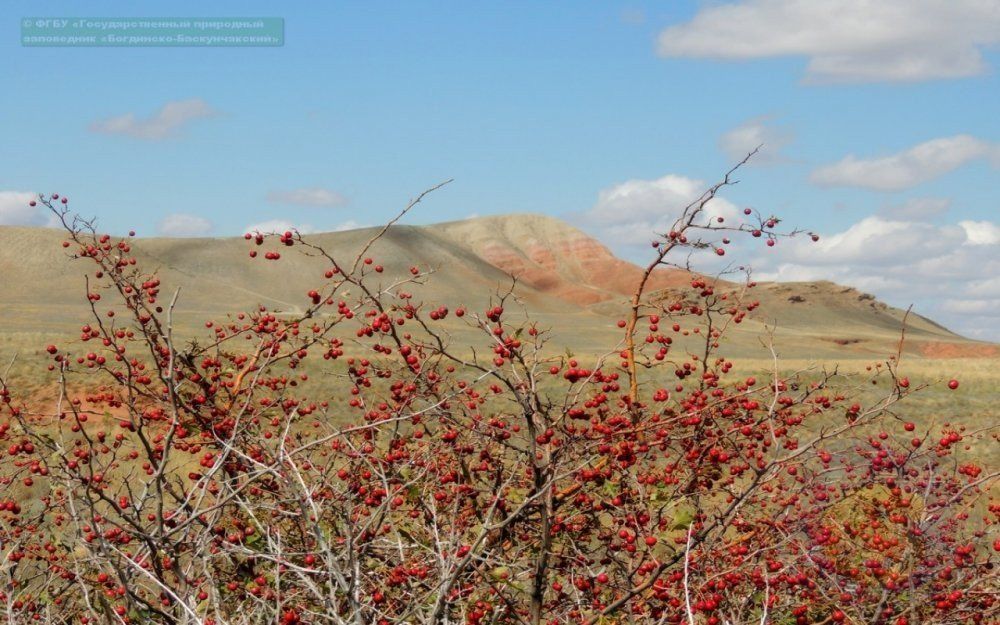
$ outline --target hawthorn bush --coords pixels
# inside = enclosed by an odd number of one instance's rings
[[[19,396],[10,379],[0,379],[0,436],[7,447],[0,469],[7,492],[0,504],[1,599],[11,623],[470,623],[707,623],[989,623],[998,618],[997,542],[990,544],[1000,508],[988,499],[998,473],[964,460],[961,452],[977,439],[992,445],[996,436],[951,425],[936,433],[901,418],[901,402],[917,390],[899,371],[901,351],[870,371],[884,392],[878,401],[862,403],[857,387],[838,387],[834,372],[813,378],[776,369],[766,380],[734,376],[733,362],[718,352],[726,331],[755,308],[749,273],[741,286],[695,274],[682,294],[664,300],[645,294],[645,279],[679,253],[702,249],[722,255],[730,236],[777,241],[779,220],[746,209],[742,224],[707,217],[706,206],[736,169],[684,210],[671,230],[654,241],[654,257],[620,324],[623,340],[603,357],[571,359],[546,348],[546,330],[511,309],[514,295],[500,293],[485,310],[414,302],[406,286],[429,279],[427,268],[383,268],[367,255],[388,225],[354,258],[339,258],[294,232],[246,235],[254,262],[276,262],[297,250],[315,257],[317,280],[298,315],[262,307],[206,323],[202,335],[178,336],[172,316],[178,297],[137,262],[130,237],[112,238],[72,214],[58,194],[38,198],[62,221],[69,255],[88,265],[88,318],[76,343],[44,348],[61,387],[54,402]],[[306,357],[343,376],[344,392],[326,401],[302,395]],[[479,345],[453,345],[445,324],[465,323],[482,337]],[[700,338],[698,351],[673,346],[677,335]],[[383,272],[403,275],[387,287],[373,278]]]

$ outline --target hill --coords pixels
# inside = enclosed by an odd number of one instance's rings
[[[490,294],[506,290],[517,277],[515,293],[532,316],[553,329],[554,347],[584,351],[613,345],[620,331],[614,326],[641,274],[641,268],[618,258],[593,238],[558,219],[536,215],[505,215],[423,226],[394,225],[369,253],[386,268],[380,279],[387,288],[414,264],[435,269],[427,284],[410,288],[416,300],[478,309],[486,305]],[[248,259],[248,243],[241,238],[139,238],[134,246],[141,263],[157,272],[167,293],[182,287],[176,317],[183,326],[262,304],[289,312],[299,310],[307,301],[304,293],[321,283],[325,264],[291,249],[278,263]],[[805,358],[869,357],[884,354],[898,341],[904,313],[856,290],[826,282],[760,284],[752,295],[761,305],[730,337],[730,353],[764,356],[759,337],[765,326],[777,326],[776,341],[784,357]],[[84,305],[86,264],[66,258],[61,231],[38,228],[0,227],[0,306],[6,343],[16,342],[16,335],[75,333],[87,312]],[[1000,353],[995,345],[968,340],[915,313],[907,319],[908,352],[929,357],[995,356]],[[342,232],[314,234],[306,238],[348,262],[377,231],[373,228]],[[690,275],[680,270],[660,270],[654,275],[649,290],[663,298],[690,280]],[[735,288],[726,282],[720,288]]]

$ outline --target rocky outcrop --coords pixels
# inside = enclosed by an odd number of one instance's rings
[[[557,219],[540,215],[523,215],[517,214],[447,223],[437,226],[438,231],[453,242],[464,247],[525,284],[569,302],[585,306],[630,295],[639,283],[643,271],[640,267],[615,257],[609,249],[585,233]],[[679,285],[688,279],[688,273],[678,270],[658,269],[651,278],[647,288],[653,290]]]

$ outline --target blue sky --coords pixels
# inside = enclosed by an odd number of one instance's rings
[[[446,178],[456,179],[409,218],[415,224],[510,212],[538,212],[563,217],[598,236],[623,256],[640,258],[642,228],[655,228],[700,183],[715,181],[747,141],[763,137],[769,150],[724,200],[785,216],[791,224],[821,232],[826,261],[792,243],[771,256],[747,248],[764,277],[798,279],[828,278],[862,287],[897,305],[909,304],[969,335],[1000,340],[1000,203],[996,195],[1000,162],[999,1],[888,0],[876,12],[858,0],[819,3],[796,0],[749,0],[737,3],[663,2],[347,2],[325,3],[219,2],[123,3],[7,2],[0,8],[4,138],[0,153],[0,223],[43,223],[20,206],[20,193],[60,190],[112,232],[134,227],[141,233],[237,235],[253,224],[285,222],[316,230],[375,224],[390,218],[411,195]],[[29,48],[17,41],[21,17],[34,16],[276,16],[285,18],[285,46],[266,48]],[[874,25],[859,36],[849,16]],[[804,34],[786,41],[774,33]],[[829,15],[821,5],[841,5]]]

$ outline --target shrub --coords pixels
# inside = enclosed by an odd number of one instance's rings
[[[178,297],[136,261],[132,239],[101,235],[52,196],[40,198],[62,221],[72,257],[89,264],[89,317],[76,344],[46,347],[61,388],[54,403],[23,396],[2,380],[0,436],[8,447],[0,471],[9,492],[0,505],[2,599],[10,622],[97,623],[803,623],[988,623],[998,615],[995,544],[988,543],[998,506],[972,516],[997,476],[957,452],[985,434],[950,425],[940,434],[902,421],[895,411],[917,388],[899,373],[899,353],[871,371],[886,393],[875,402],[862,403],[856,387],[840,387],[837,374],[774,373],[766,379],[736,377],[720,349],[725,332],[755,308],[749,273],[741,285],[695,274],[684,292],[663,301],[637,289],[622,321],[623,341],[600,358],[571,358],[546,349],[546,330],[513,310],[514,294],[501,292],[485,310],[415,302],[403,289],[429,277],[423,268],[387,268],[404,275],[387,289],[371,278],[384,270],[368,256],[378,235],[354,258],[342,259],[295,232],[246,235],[258,263],[300,250],[316,258],[318,279],[298,315],[260,308],[208,323],[202,336],[179,336],[171,316]],[[746,209],[744,224],[705,220],[705,207],[736,169],[682,212],[671,231],[658,238],[644,280],[683,250],[724,250],[723,237],[744,235],[774,242],[781,220]],[[304,363],[318,359],[339,378],[341,391],[326,399],[304,395]],[[453,345],[446,330],[450,322],[478,330],[480,345]],[[676,348],[672,336],[699,336],[698,352]]]

